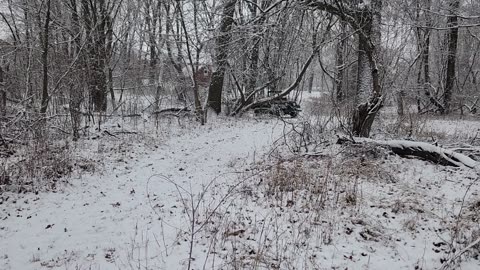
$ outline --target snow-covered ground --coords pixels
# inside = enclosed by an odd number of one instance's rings
[[[71,147],[78,159],[96,163],[96,170],[76,174],[55,192],[22,194],[4,193],[0,199],[0,269],[267,269],[439,269],[480,236],[480,191],[477,171],[466,168],[451,168],[415,159],[400,158],[380,148],[336,145],[332,136],[325,134],[315,152],[299,154],[290,151],[302,148],[302,120],[290,120],[286,123],[266,117],[252,118],[227,118],[219,117],[202,126],[194,122],[160,122],[158,129],[152,129],[154,118],[139,119],[136,125],[137,134],[122,132],[124,124],[113,121],[103,127],[111,133],[102,133],[93,140],[83,140]],[[475,245],[451,265],[450,269],[479,269],[479,246]],[[471,138],[473,122],[462,124],[469,127],[459,138]],[[443,125],[430,125],[431,130],[451,130]]]
[[[188,248],[177,241],[183,241],[185,231],[189,230],[187,215],[179,194],[200,194],[207,184],[217,185],[235,175],[235,170],[251,163],[262,156],[279,134],[274,128],[276,124],[274,120],[251,122],[227,120],[201,127],[194,123],[195,129],[177,130],[160,138],[151,139],[146,143],[125,143],[121,140],[107,136],[96,141],[80,143],[74,151],[92,151],[105,166],[102,171],[73,180],[61,192],[21,196],[10,194],[9,199],[0,205],[0,269],[39,269],[43,268],[82,269],[183,269],[188,258]]]

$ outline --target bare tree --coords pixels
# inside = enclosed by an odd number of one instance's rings
[[[379,75],[379,55],[381,35],[380,25],[381,21],[382,1],[376,0],[368,2],[360,1],[353,1],[350,3],[345,3],[337,1],[320,1],[311,0],[302,2],[307,6],[333,14],[350,24],[354,31],[358,31],[358,58],[357,63],[358,67],[356,100],[357,107],[352,117],[352,133],[357,136],[368,137],[375,117],[382,105],[383,99]]]
[[[90,0],[81,0],[82,18],[86,33],[85,37],[87,41],[86,58],[86,63],[89,73],[89,92],[94,111],[106,111],[107,107],[108,81],[107,73],[109,69],[110,58],[109,60],[110,53],[107,49],[111,46],[113,21],[121,1],[118,3],[113,1],[103,0],[94,1]]]

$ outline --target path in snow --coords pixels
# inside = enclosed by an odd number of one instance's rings
[[[251,164],[269,149],[283,129],[272,120],[259,122],[230,121],[210,124],[169,139],[152,152],[144,148],[131,149],[113,164],[106,161],[106,169],[102,175],[85,176],[79,180],[72,180],[72,185],[61,192],[35,195],[31,194],[16,200],[11,199],[0,206],[0,269],[39,269],[48,268],[71,269],[174,269],[185,268],[188,256],[188,245],[183,243],[173,244],[182,239],[181,232],[188,229],[188,217],[185,212],[178,191],[170,181],[195,194],[201,192],[203,186],[216,177],[239,168],[239,164]],[[159,222],[160,217],[167,223]]]

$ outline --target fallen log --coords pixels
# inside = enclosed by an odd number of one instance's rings
[[[190,109],[186,107],[182,108],[170,108],[164,109],[157,111],[155,111],[151,114],[159,114],[167,112],[190,112]]]
[[[403,157],[417,157],[438,164],[446,166],[463,167],[474,168],[478,166],[478,162],[465,155],[438,146],[423,142],[419,142],[403,140],[382,141],[363,138],[339,138],[337,142],[338,144],[353,143],[355,144],[364,143],[372,144],[386,147],[396,154]]]

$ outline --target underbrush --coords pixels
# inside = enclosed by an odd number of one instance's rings
[[[381,183],[390,183],[395,176],[383,177],[388,173],[381,164],[385,161],[383,153],[376,153],[376,157],[372,159],[369,153],[341,153],[333,151],[329,156],[296,156],[286,159],[275,159],[271,165],[264,164],[251,173],[251,180],[244,182],[230,205],[213,220],[209,232],[219,232],[212,235],[207,232],[205,237],[210,239],[216,248],[214,252],[226,262],[225,269],[275,269],[322,268],[329,259],[321,251],[332,248],[346,238],[353,239],[359,237],[365,241],[389,241],[383,233],[384,227],[368,217],[364,187]]]
[[[220,215],[215,224],[217,234],[212,238],[216,248],[215,253],[225,261],[229,269],[312,269],[358,267],[377,269],[371,260],[397,262],[391,258],[402,256],[409,258],[397,265],[419,269],[443,268],[454,269],[466,260],[478,260],[479,250],[478,201],[466,200],[459,202],[459,198],[478,194],[479,187],[475,180],[475,172],[459,169],[455,170],[423,161],[405,159],[395,156],[386,148],[361,144],[344,146],[335,145],[333,134],[344,133],[346,126],[342,122],[345,117],[332,116],[332,111],[317,105],[310,108],[321,108],[320,113],[313,110],[297,119],[283,119],[284,135],[274,146],[269,156],[270,161],[257,168],[253,181],[245,183],[232,205]],[[447,143],[460,140],[474,144],[477,135],[470,122],[445,123],[435,117],[411,115],[400,119],[380,116],[374,127],[374,136],[384,139],[403,138]]]
[[[438,142],[446,144],[459,143],[459,142],[475,146],[480,144],[480,136],[479,127],[477,124],[478,117],[474,115],[459,115],[454,113],[449,115],[443,115],[431,113],[418,114],[413,108],[406,110],[405,114],[400,116],[395,112],[395,108],[390,106],[386,106],[380,110],[376,118],[372,127],[371,137],[382,139],[406,139],[433,142]],[[308,122],[311,130],[320,129],[324,132],[331,131],[342,134],[351,135],[351,118],[354,108],[353,101],[347,99],[342,105],[332,101],[330,97],[314,97],[304,103],[304,108],[303,120],[298,123],[300,127],[302,122]],[[315,132],[310,132],[310,134],[303,134],[304,138]]]
[[[174,130],[181,130],[187,128],[189,119],[184,120],[170,117],[158,117],[139,121],[138,117],[126,118],[111,116],[99,127],[85,127],[79,139],[73,141],[70,133],[60,128],[50,128],[40,127],[29,129],[19,129],[20,125],[15,126],[15,129],[5,130],[3,134],[4,142],[0,151],[0,194],[4,192],[24,193],[29,192],[54,191],[68,183],[72,177],[81,177],[83,173],[91,174],[102,170],[105,160],[111,159],[116,162],[120,162],[136,145],[140,144],[153,149],[158,143],[158,139],[169,135]],[[59,127],[59,121],[46,122],[47,127]]]
[[[44,190],[52,190],[56,189],[59,182],[64,182],[71,174],[73,170],[73,162],[70,147],[70,143],[66,140],[58,121],[55,120],[49,121],[43,118],[36,119],[18,115],[9,122],[3,123],[2,136],[2,153],[8,153],[1,156],[0,161],[0,192],[10,191],[20,193]]]
[[[450,115],[446,116],[435,114],[424,114],[410,113],[400,116],[386,112],[382,112],[377,118],[375,126],[376,136],[391,139],[396,139],[400,138],[420,141],[437,142],[444,144],[457,144],[461,143],[475,146],[480,144],[480,135],[477,123],[477,118],[473,116]]]
[[[332,145],[324,153],[316,155],[288,155],[284,158],[276,158],[257,168],[252,181],[245,182],[229,208],[220,214],[214,225],[218,233],[213,239],[218,253],[227,263],[227,269],[313,269],[323,269],[326,265],[343,268],[376,267],[370,258],[379,262],[394,254],[412,257],[400,265],[425,269],[440,267],[454,270],[463,260],[478,258],[480,244],[473,242],[479,237],[478,214],[478,201],[463,203],[463,210],[449,207],[456,202],[438,198],[437,193],[448,192],[450,181],[464,176],[460,170],[455,173],[433,165],[427,165],[428,169],[420,173],[412,165],[421,166],[422,161],[406,160],[393,156],[385,149],[354,146],[344,147]],[[471,182],[460,180],[458,190],[462,190]],[[444,181],[438,182],[438,177],[444,177]],[[404,250],[403,245],[412,248]],[[473,243],[467,250],[461,251]],[[478,185],[473,188],[478,192]]]
[[[45,191],[54,191],[68,183],[74,173],[93,173],[98,164],[93,159],[77,154],[79,150],[76,145],[68,140],[60,140],[47,143],[45,140],[33,140],[23,145],[17,146],[15,153],[9,156],[1,158],[0,172],[1,174],[0,189],[0,193],[7,192],[21,193]]]

